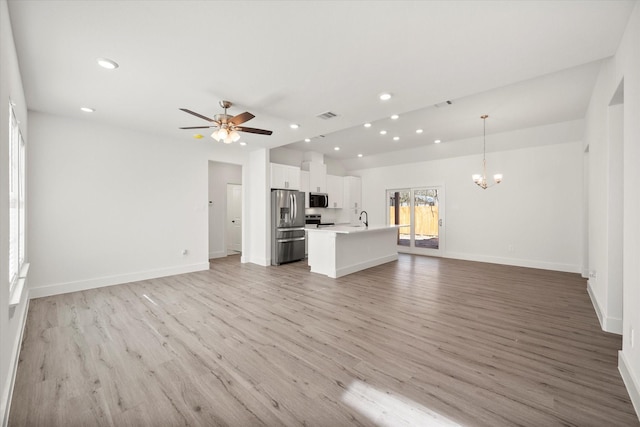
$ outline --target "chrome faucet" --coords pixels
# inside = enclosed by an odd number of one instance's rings
[[[363,211],[360,213],[359,220],[362,221],[362,215],[364,214],[366,215],[366,219],[363,222],[366,228],[367,226],[368,228],[368,213],[365,211]]]

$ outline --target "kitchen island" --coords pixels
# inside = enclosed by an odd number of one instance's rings
[[[332,278],[336,278],[382,264],[393,261],[398,260],[397,245],[397,226],[372,226],[368,227],[348,225],[307,229],[308,243],[308,263],[312,272],[326,275]]]

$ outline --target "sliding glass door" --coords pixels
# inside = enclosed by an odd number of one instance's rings
[[[387,201],[388,225],[401,225],[398,230],[398,251],[403,252],[437,256],[441,255],[444,241],[443,237],[443,187],[423,187],[421,188],[414,188],[387,190],[386,197]]]

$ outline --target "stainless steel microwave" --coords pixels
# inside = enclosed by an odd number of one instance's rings
[[[309,193],[309,207],[312,208],[327,208],[328,206],[328,194],[324,193]]]

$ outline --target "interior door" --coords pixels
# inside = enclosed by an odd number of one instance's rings
[[[227,184],[227,254],[242,252],[242,224],[241,220],[242,210],[242,185],[236,184]]]

